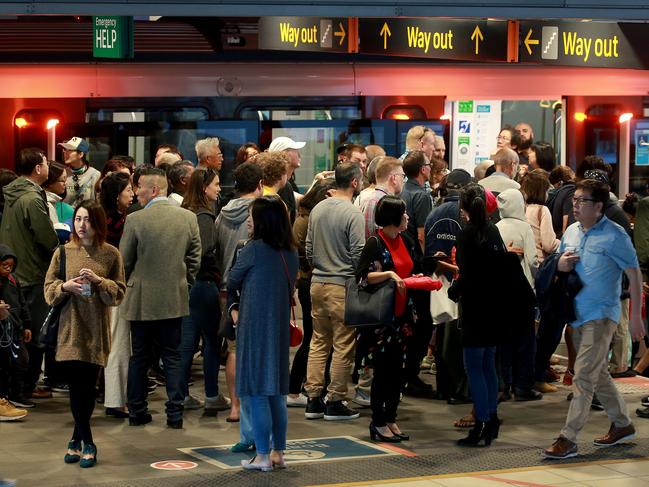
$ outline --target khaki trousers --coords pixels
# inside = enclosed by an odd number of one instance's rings
[[[312,283],[310,288],[312,304],[313,331],[308,360],[305,389],[309,398],[320,397],[324,386],[325,369],[330,351],[333,346],[333,353],[330,373],[331,381],[328,387],[328,401],[344,400],[347,396],[348,384],[354,364],[356,331],[344,325],[345,288],[341,285],[326,283]]]
[[[574,396],[570,405],[565,425],[560,434],[571,441],[576,442],[578,434],[587,421],[594,392],[596,393],[610,420],[617,427],[625,427],[631,423],[624,400],[618,391],[608,371],[607,362],[607,356],[612,338],[618,324],[609,319],[600,319],[587,322],[580,327],[573,329],[573,338],[577,352],[573,385]]]
[[[615,331],[612,342],[612,352],[609,370],[614,373],[626,371],[629,367],[629,343],[630,339],[629,324],[629,299],[625,299],[621,301],[621,309],[620,322]]]

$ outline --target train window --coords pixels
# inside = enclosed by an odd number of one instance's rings
[[[555,109],[557,100],[503,100],[501,105],[502,121],[502,126],[509,125],[514,126],[519,123],[523,122],[527,123],[532,127],[535,141],[544,141],[549,143],[555,147],[560,147],[560,141],[555,138]]]
[[[346,120],[362,118],[362,111],[355,107],[326,107],[311,109],[297,109],[293,108],[287,109],[278,108],[272,109],[260,109],[257,107],[247,107],[241,110],[240,115],[241,119],[250,120],[268,121],[271,120],[277,121],[294,120]]]
[[[183,108],[175,107],[168,109],[144,108],[127,108],[129,109],[119,108],[102,108],[95,111],[90,111],[86,113],[86,123],[109,122],[188,122],[209,120],[209,112],[206,108],[198,107],[191,107]]]
[[[635,119],[631,121],[630,140],[630,176],[629,191],[637,193],[643,197],[649,194],[649,119],[646,118],[642,119]]]

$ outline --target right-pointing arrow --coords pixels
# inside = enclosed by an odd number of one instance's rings
[[[530,46],[533,45],[538,45],[540,40],[536,39],[531,39],[532,32],[533,32],[532,28],[530,28],[524,40],[524,44],[528,51],[529,55],[532,55],[532,50]]]

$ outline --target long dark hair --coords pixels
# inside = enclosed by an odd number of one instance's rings
[[[208,200],[205,194],[205,190],[218,175],[216,171],[210,168],[206,169],[199,169],[194,171],[190,179],[186,193],[183,199],[182,207],[194,212],[201,210],[214,211],[213,205]]]
[[[486,228],[488,223],[486,205],[486,197],[484,189],[479,184],[471,183],[462,189],[460,193],[460,207],[469,215],[469,225],[473,226],[478,231],[478,236],[481,241],[485,239]]]
[[[327,198],[327,192],[333,189],[336,189],[336,183],[334,178],[325,178],[316,182],[313,186],[304,196],[299,203],[299,208],[302,208],[310,212],[318,203]]]
[[[104,210],[98,201],[88,199],[82,201],[75,209],[73,218],[72,239],[74,242],[80,245],[80,239],[76,232],[76,228],[74,224],[78,211],[82,208],[86,209],[89,215],[89,222],[95,233],[93,241],[93,245],[98,247],[103,245],[106,241],[107,235],[107,230],[106,215]]]
[[[277,250],[294,250],[296,247],[288,214],[285,203],[278,196],[268,196],[255,199],[252,204],[251,211],[254,227],[253,236],[253,240],[261,239],[267,244]]]
[[[130,176],[121,172],[113,172],[101,180],[101,190],[99,194],[99,199],[102,206],[108,215],[119,212],[117,201],[119,196],[127,187],[130,183]]]

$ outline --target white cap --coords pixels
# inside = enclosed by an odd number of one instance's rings
[[[289,149],[294,149],[298,150],[303,148],[306,144],[306,142],[297,142],[292,139],[288,137],[281,136],[274,139],[269,146],[268,151],[273,152],[280,152]]]

